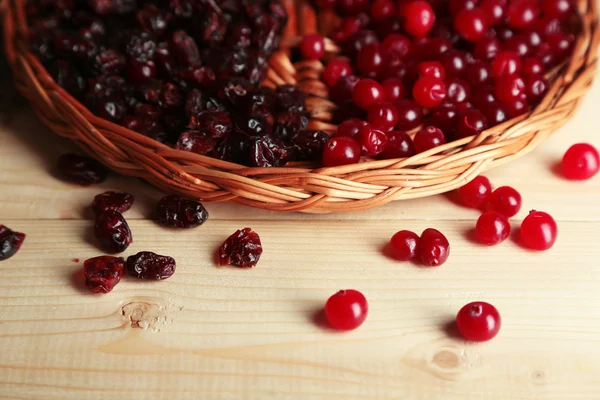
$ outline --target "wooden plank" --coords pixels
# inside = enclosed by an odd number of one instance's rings
[[[178,262],[177,274],[165,282],[151,283],[126,279],[109,295],[93,295],[82,288],[79,279],[80,264],[71,258],[83,259],[100,254],[89,237],[90,221],[3,221],[8,225],[29,234],[22,251],[2,265],[0,300],[0,398],[5,399],[229,399],[409,399],[430,400],[531,399],[596,399],[600,391],[598,345],[600,340],[599,293],[600,264],[596,252],[599,222],[562,222],[558,244],[549,252],[535,253],[523,250],[511,241],[491,248],[474,245],[466,239],[473,222],[379,221],[314,221],[304,225],[291,220],[251,222],[251,226],[262,235],[265,252],[256,269],[216,268],[213,255],[221,241],[244,222],[211,220],[201,227],[172,234],[148,220],[131,220],[134,242],[126,254],[149,250],[174,256]],[[453,247],[449,263],[433,270],[390,260],[381,253],[381,247],[397,229],[422,230],[433,225],[447,234]],[[313,322],[316,314],[334,290],[353,287],[364,292],[370,303],[370,315],[362,328],[350,333],[333,333]],[[503,327],[497,339],[485,344],[469,344],[454,336],[448,325],[461,305],[477,299],[493,302],[503,314]]]

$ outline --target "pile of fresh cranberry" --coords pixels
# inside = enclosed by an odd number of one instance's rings
[[[359,162],[361,155],[388,159],[407,157],[458,139],[468,137],[525,113],[537,105],[550,88],[545,74],[570,56],[579,24],[574,0],[373,0],[316,0],[315,4],[322,8],[333,8],[344,18],[330,37],[342,46],[341,57],[330,60],[323,71],[322,79],[330,88],[330,97],[340,105],[334,116],[335,122],[340,124],[333,140],[326,145],[323,162],[327,167]],[[321,58],[319,38],[312,35],[305,38],[301,48],[306,58]],[[406,133],[420,127],[414,136]]]

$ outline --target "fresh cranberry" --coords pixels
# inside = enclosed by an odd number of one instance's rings
[[[339,125],[336,131],[335,135],[336,137],[343,136],[354,138],[362,127],[366,126],[369,124],[365,121],[354,118],[346,120]]]
[[[94,231],[95,236],[101,246],[106,252],[113,253],[120,253],[126,250],[133,241],[130,229],[125,219],[119,212],[110,209],[100,213],[96,217]]]
[[[447,87],[441,79],[425,76],[418,79],[413,88],[413,96],[416,102],[425,108],[432,108],[437,106],[445,100],[447,93]]]
[[[476,177],[468,183],[459,188],[457,191],[459,200],[464,206],[472,208],[478,208],[483,205],[492,192],[492,186],[488,178],[480,175]]]
[[[402,59],[405,58],[410,54],[412,45],[410,39],[403,35],[395,33],[390,35],[386,36],[381,44],[381,48],[383,52],[387,54],[396,56]]]
[[[374,22],[379,22],[385,20],[395,14],[396,10],[395,2],[391,0],[374,0],[370,6],[370,14]]]
[[[383,89],[381,85],[375,81],[371,79],[361,79],[356,85],[352,93],[352,98],[355,104],[359,107],[363,109],[368,110],[370,107],[383,101],[384,97]]]
[[[456,317],[456,322],[458,330],[465,339],[472,341],[481,342],[490,340],[498,334],[501,326],[501,318],[499,313],[493,305],[485,302],[474,302],[466,305],[459,311]]]
[[[398,121],[398,112],[393,104],[388,102],[383,102],[385,103],[380,103],[373,106],[368,110],[368,122],[376,128],[385,131],[383,132],[391,131],[396,125]]]
[[[406,158],[410,157],[415,154],[413,142],[409,135],[403,131],[392,131],[387,133],[388,140],[384,150],[381,156],[384,159],[389,159]]]
[[[587,143],[579,143],[571,146],[564,155],[561,163],[563,175],[568,179],[573,180],[586,180],[591,178],[597,174],[600,169],[600,156],[595,147]]]
[[[483,131],[488,128],[488,122],[487,120],[481,111],[474,109],[466,110],[461,113],[458,118],[457,129],[457,134],[459,138],[464,138],[472,136],[477,135]]]
[[[503,215],[508,218],[512,217],[520,211],[522,203],[522,199],[520,193],[513,188],[508,186],[503,186],[494,190],[488,199],[487,205],[489,210],[495,211]]]
[[[521,73],[525,76],[543,75],[545,71],[544,65],[542,63],[538,58],[532,57],[526,57],[523,61]]]
[[[491,37],[482,38],[477,41],[474,48],[473,53],[475,57],[482,60],[487,61],[493,60],[501,51],[501,44],[499,40],[495,38]]]
[[[475,8],[480,0],[448,0],[447,5],[448,3],[448,9],[452,17],[456,17],[461,11],[466,10],[471,10]]]
[[[354,15],[358,14],[363,11],[366,11],[369,5],[369,0],[338,0],[337,3],[338,7],[347,15]]]
[[[420,77],[429,77],[444,80],[446,76],[445,77],[445,72],[443,66],[440,62],[436,61],[425,61],[418,64],[418,69]]]
[[[483,11],[485,15],[489,25],[492,26],[499,24],[504,19],[505,11],[507,0],[483,0],[479,6]]]
[[[521,67],[521,63],[519,55],[517,53],[505,51],[498,54],[494,59],[492,63],[492,69],[494,76],[498,78],[500,77],[512,75],[520,73]]]
[[[418,45],[418,51],[419,54],[423,60],[434,60],[439,58],[443,54],[447,52],[452,49],[453,44],[450,40],[443,37],[428,37],[424,39],[424,43]]]
[[[318,60],[324,55],[325,51],[325,45],[323,37],[317,34],[310,34],[304,36],[300,44],[300,50],[304,58],[310,60]]]
[[[523,114],[527,112],[529,109],[527,98],[524,93],[510,102],[505,104],[509,110],[511,118],[514,118]]]
[[[498,125],[510,119],[510,109],[505,105],[497,101],[483,105],[479,108],[486,118],[488,122],[490,127]]]
[[[438,128],[448,136],[450,136],[455,133],[458,120],[458,116],[459,112],[457,107],[452,104],[443,104],[431,110],[430,116],[429,123],[434,126]]]
[[[417,104],[413,101],[409,100],[401,100],[395,104],[398,111],[398,122],[396,127],[401,130],[409,131],[419,126],[422,122],[424,117],[423,113],[423,109]]]
[[[151,280],[161,280],[169,278],[175,273],[176,263],[172,257],[159,255],[151,252],[141,252],[128,257],[126,266],[127,274],[138,279]]]
[[[513,37],[515,36],[515,32],[512,28],[505,24],[497,25],[494,29],[496,33],[496,37],[501,40],[504,41],[508,40]]]
[[[435,267],[440,266],[446,262],[450,253],[450,245],[446,237],[439,231],[428,227],[421,235],[418,249],[420,261],[426,266]]]
[[[360,128],[355,138],[357,142],[361,145],[362,150],[362,154],[370,156],[375,156],[381,154],[384,150],[386,146],[388,140],[386,134],[381,130],[377,129],[369,125],[367,125],[361,128]]]
[[[333,40],[340,43],[348,41],[354,35],[359,32],[363,25],[360,19],[354,16],[350,16],[342,19],[342,20],[338,28],[330,35]]]
[[[534,55],[535,57],[540,60],[546,70],[547,70],[556,65],[557,61],[556,57],[554,56],[553,51],[550,46],[548,42],[544,42],[535,50]]]
[[[516,29],[523,29],[528,27],[535,23],[538,18],[540,13],[540,9],[537,1],[533,0],[510,0],[507,10],[507,23],[512,27]]]
[[[508,219],[503,215],[494,211],[487,211],[480,216],[476,225],[475,234],[478,242],[487,245],[495,245],[504,241],[509,237],[511,229]]]
[[[521,77],[517,75],[511,75],[509,76],[504,76],[500,78],[496,81],[495,90],[495,95],[498,100],[506,104],[508,104],[517,99],[525,92],[526,88],[525,83]]]
[[[484,36],[488,29],[488,25],[485,12],[479,8],[472,9],[462,9],[457,15],[454,20],[454,26],[457,32],[465,39],[472,42],[479,40]]]
[[[326,303],[324,310],[325,315],[329,323],[334,329],[346,331],[355,329],[364,323],[368,313],[368,304],[366,298],[361,292],[350,289],[345,290],[341,290],[329,298]]]
[[[433,26],[434,25],[436,16],[431,6],[428,2],[421,0],[415,0],[404,5],[403,12],[405,23],[404,27],[407,32],[414,37],[421,37],[426,36]]]
[[[86,260],[84,263],[84,273],[86,286],[94,293],[110,293],[120,281],[124,273],[124,267],[125,261],[122,257],[101,256]]]
[[[220,266],[232,265],[245,268],[250,268],[255,266],[259,261],[263,251],[262,244],[259,235],[250,228],[246,228],[242,230],[238,230],[227,239],[223,243],[218,252]]]
[[[515,36],[507,40],[504,44],[504,50],[515,53],[522,57],[523,57],[529,54],[531,50],[527,38],[521,35]]]
[[[390,246],[393,257],[397,260],[402,261],[409,261],[416,257],[418,253],[418,247],[420,239],[416,233],[406,230],[402,230],[393,235],[390,241]]]
[[[1,224],[0,225],[0,261],[5,260],[13,256],[18,252],[22,245],[26,237],[25,233],[16,232]]]
[[[469,100],[470,94],[470,88],[468,84],[463,80],[459,78],[454,77],[449,79],[446,81],[447,91],[447,101],[454,103],[461,103]]]
[[[535,104],[539,103],[543,98],[547,92],[549,88],[549,82],[545,77],[541,75],[535,76],[530,76],[527,80],[525,84],[525,92],[530,103]]]
[[[105,180],[108,174],[108,170],[101,164],[97,161],[91,158],[74,154],[65,154],[60,156],[57,163],[58,171],[66,180],[84,186],[101,183]]]
[[[555,220],[548,213],[533,210],[529,214],[523,221],[521,225],[520,236],[525,246],[534,250],[548,250],[553,246],[557,238],[558,230]]]
[[[467,61],[464,53],[456,50],[451,50],[441,55],[440,60],[444,67],[447,77],[460,76],[463,74],[466,69],[467,65]]]
[[[323,151],[322,160],[324,167],[332,167],[349,164],[357,163],[360,161],[361,151],[361,145],[354,139],[350,137],[336,137],[327,142]]]
[[[546,16],[555,17],[561,19],[567,18],[572,11],[573,5],[571,0],[541,0],[542,11]]]
[[[359,31],[355,34],[348,40],[343,43],[345,52],[351,57],[355,58],[363,47],[372,44],[378,44],[379,42],[377,36],[373,30],[364,29]]]
[[[370,44],[361,48],[357,57],[357,67],[360,73],[365,76],[375,76],[381,68],[384,61],[383,53],[379,44]]]
[[[571,53],[573,49],[575,41],[573,35],[560,32],[547,36],[546,40],[549,46],[553,56],[555,60],[562,61],[568,57]]]
[[[446,138],[443,132],[439,128],[432,126],[428,126],[418,131],[413,140],[413,142],[416,153],[421,153],[442,145],[446,143]]]
[[[341,76],[331,90],[330,93],[332,100],[340,104],[349,99],[352,99],[354,89],[360,80],[361,79],[354,75],[349,75],[345,76]]]
[[[382,84],[384,95],[385,101],[390,102],[395,102],[404,98],[406,93],[405,87],[400,79],[396,78],[390,78],[385,80]]]
[[[323,71],[321,78],[329,87],[334,87],[340,78],[352,74],[352,69],[349,63],[342,59],[336,59],[329,62]]]
[[[202,225],[208,219],[209,215],[207,211],[201,203],[175,195],[169,195],[162,198],[157,205],[156,210],[156,217],[159,223],[168,227],[175,228],[192,228]]]
[[[471,100],[474,106],[478,108],[481,108],[489,104],[496,102],[494,86],[490,85],[484,85],[478,85],[473,88],[471,96]]]
[[[464,78],[467,83],[472,86],[476,86],[486,84],[491,81],[491,70],[488,65],[481,61],[476,61],[468,65],[465,73]]]
[[[128,193],[120,192],[109,191],[103,193],[96,196],[95,197],[92,204],[92,208],[96,215],[107,210],[113,210],[118,212],[123,213],[129,210],[133,204],[134,200],[134,196]]]

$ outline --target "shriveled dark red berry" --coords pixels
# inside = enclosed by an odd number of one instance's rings
[[[229,135],[232,129],[232,122],[227,113],[220,111],[204,111],[197,115],[191,116],[190,120],[189,127],[200,132],[213,139],[219,139]]]
[[[237,231],[233,234],[223,243],[218,252],[220,266],[232,265],[247,268],[256,266],[261,256],[263,249],[259,235],[250,228],[247,228]]]
[[[109,209],[100,213],[96,217],[94,231],[95,236],[103,250],[109,253],[120,253],[126,250],[133,241],[131,231],[127,223],[122,214],[114,210]]]
[[[329,135],[322,131],[316,131],[304,130],[292,137],[290,144],[293,159],[296,161],[311,161],[320,159],[326,143],[329,139]]]
[[[124,273],[125,261],[122,257],[103,256],[87,259],[84,263],[84,273],[86,286],[94,293],[110,293],[120,281]]]
[[[11,257],[18,252],[22,245],[24,241],[26,236],[24,233],[16,232],[3,225],[0,224],[0,261],[5,260]]]
[[[159,255],[149,251],[138,253],[127,258],[126,268],[128,275],[137,278],[147,280],[161,280],[169,278],[174,274],[176,267],[176,262],[172,257]]]
[[[108,170],[96,160],[89,157],[73,154],[64,154],[58,158],[58,171],[62,177],[71,182],[84,186],[101,183],[105,180],[108,174]]]
[[[95,197],[92,204],[92,209],[96,215],[108,210],[112,210],[123,213],[129,210],[132,206],[134,202],[134,195],[124,192],[107,191],[96,196]]]
[[[157,205],[156,212],[156,218],[160,224],[173,228],[193,228],[201,225],[208,219],[209,215],[207,211],[200,202],[174,195],[169,195],[162,198]]]
[[[179,137],[175,146],[176,149],[190,152],[202,155],[211,155],[216,147],[216,141],[201,131],[195,130],[191,130],[182,133]]]
[[[284,143],[279,139],[272,136],[266,135],[267,136],[257,137],[251,141],[249,150],[250,156],[250,166],[257,167],[277,167],[285,165],[287,163],[289,155],[288,151]]]

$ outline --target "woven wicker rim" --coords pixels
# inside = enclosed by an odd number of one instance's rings
[[[595,78],[599,37],[597,4],[595,0],[581,0],[578,5],[583,30],[577,38],[572,59],[554,73],[550,90],[541,103],[530,113],[511,120],[473,137],[461,139],[406,159],[372,161],[332,168],[314,168],[303,163],[279,168],[251,168],[170,148],[147,137],[95,116],[56,84],[36,57],[29,51],[26,43],[27,27],[24,11],[25,0],[4,0],[4,33],[6,54],[13,70],[16,88],[27,98],[42,121],[56,133],[75,142],[86,152],[119,173],[144,179],[162,190],[205,201],[233,202],[267,210],[319,213],[361,210],[382,205],[394,200],[418,198],[446,192],[461,186],[482,172],[525,155],[566,122],[576,111]],[[329,121],[336,105],[327,99],[327,86],[318,79],[324,64],[318,61],[291,63],[288,48],[298,45],[301,35],[318,31],[325,34],[336,17],[331,11],[317,14],[306,0],[283,0],[290,16],[282,41],[282,49],[273,55],[265,85],[294,84],[308,94],[307,104],[313,116],[309,128],[330,131],[336,128]],[[339,48],[330,40],[325,41],[329,57],[339,52]]]

